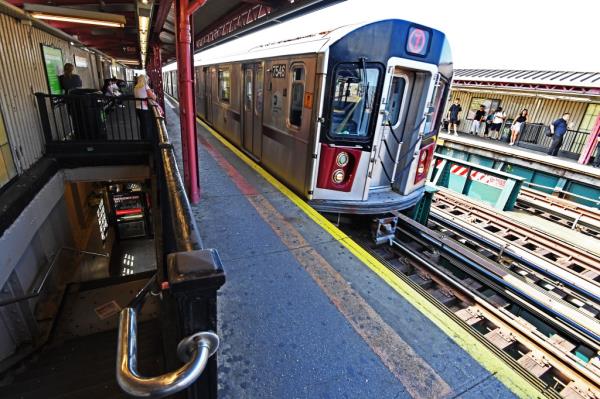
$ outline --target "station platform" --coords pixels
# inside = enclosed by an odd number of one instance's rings
[[[227,398],[483,398],[538,397],[537,391],[458,325],[387,270],[338,229],[204,124],[198,124],[198,131],[201,186],[201,201],[193,209],[205,246],[218,248],[227,274],[227,281],[218,296],[218,320],[222,344],[218,352],[219,374],[219,397]],[[167,126],[171,140],[180,153],[179,120],[175,101],[166,103]]]
[[[465,133],[461,133],[457,136],[443,132],[439,134],[438,141],[447,147],[471,152],[480,155],[491,154],[496,156],[496,158],[507,157],[520,159],[532,166],[538,165],[543,169],[549,171],[561,171],[567,175],[577,175],[580,179],[592,183],[597,182],[600,177],[600,168],[596,168],[590,165],[582,165],[571,159],[558,157],[553,157],[541,152],[523,148],[516,146],[510,146],[505,142],[497,140],[493,140]]]

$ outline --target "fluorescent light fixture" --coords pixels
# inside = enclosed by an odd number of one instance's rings
[[[44,20],[67,22],[94,25],[110,27],[124,27],[124,24],[114,22],[98,20],[91,19],[70,17],[64,16],[54,15],[39,13],[33,13],[32,16],[37,19]]]
[[[44,20],[58,21],[112,27],[124,27],[126,22],[125,17],[122,15],[98,12],[65,7],[58,7],[25,3],[23,6],[24,10],[30,12],[34,18]]]
[[[117,59],[116,62],[123,64],[132,65],[136,65],[140,63],[138,60],[132,59]]]

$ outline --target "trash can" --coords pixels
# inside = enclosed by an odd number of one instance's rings
[[[95,89],[73,89],[65,97],[73,126],[73,139],[83,141],[91,140],[92,141],[106,139],[106,127],[105,102],[101,92]]]

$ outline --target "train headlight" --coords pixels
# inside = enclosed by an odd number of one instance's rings
[[[339,184],[343,182],[345,177],[345,174],[343,170],[341,169],[337,169],[333,172],[332,176],[332,180],[335,184]]]
[[[337,156],[336,160],[337,166],[341,167],[345,167],[348,163],[349,161],[349,157],[348,153],[344,152],[340,152]]]

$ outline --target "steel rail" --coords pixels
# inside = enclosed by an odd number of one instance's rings
[[[548,323],[554,325],[592,347],[600,349],[600,323],[596,320],[573,309],[566,307],[554,298],[536,290],[531,290],[529,285],[523,281],[516,278],[495,263],[479,254],[468,249],[461,244],[442,234],[432,231],[426,227],[418,224],[402,215],[404,224],[415,230],[415,235],[403,228],[396,228],[412,239],[429,248],[436,249],[450,256],[444,256],[455,266],[488,286],[501,295],[511,297],[513,301]]]
[[[562,290],[565,287],[571,290],[574,297],[586,303],[586,299],[578,298],[575,292],[584,297],[595,302],[593,307],[597,307],[600,302],[600,287],[586,279],[580,276],[553,264],[545,259],[541,259],[536,256],[532,256],[521,249],[507,242],[500,237],[495,236],[487,230],[483,230],[466,222],[462,223],[450,214],[442,212],[432,208],[430,215],[430,222],[436,224],[463,236],[472,242],[476,242],[485,247],[496,249],[498,257],[508,258],[524,268],[529,268],[538,276],[542,275],[555,281],[554,285]]]
[[[441,189],[435,196],[432,206],[444,212],[460,217],[472,223],[485,225],[485,229],[494,233],[501,232],[506,235],[514,238],[508,241],[523,248],[531,253],[544,257],[552,261],[558,266],[571,269],[572,273],[575,268],[584,267],[600,274],[600,256],[559,239],[537,229],[526,226],[506,216],[502,215],[482,204],[473,202]]]
[[[353,236],[353,239],[360,243],[369,253],[375,257],[394,274],[464,329],[491,351],[508,364],[520,375],[540,390],[544,397],[551,398],[558,398],[562,397],[556,390],[552,389],[537,377],[532,374],[511,355],[506,351],[496,346],[478,330],[464,320],[448,307],[442,303],[427,289],[417,283],[393,261],[399,262],[400,248],[392,249],[391,245],[383,248],[391,250],[395,256],[392,260],[389,255],[382,255],[381,251],[382,247],[373,248],[367,240]],[[582,369],[580,365],[575,365],[574,369],[580,372],[572,371],[572,367],[565,363],[558,352],[557,355],[549,357],[554,368],[565,375],[577,375],[579,379],[578,383],[585,383],[589,386],[593,386],[594,382],[587,382],[591,379],[581,376]],[[449,285],[456,286],[454,293],[458,293],[457,297],[473,297],[469,290],[463,291],[459,289],[461,285],[451,281],[442,271],[433,266],[427,270],[440,278],[435,280],[438,285],[443,285],[438,280],[443,280]],[[429,263],[409,247],[406,253],[409,257],[408,263],[416,269],[423,269],[423,265],[418,265],[421,261]],[[465,305],[460,309],[465,309],[472,305],[461,299]],[[529,339],[530,345],[526,347],[530,350],[535,341]],[[594,375],[588,375],[593,381]],[[541,347],[539,352],[545,352]]]

